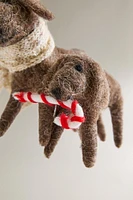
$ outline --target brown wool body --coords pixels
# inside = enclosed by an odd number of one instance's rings
[[[85,114],[86,120],[80,127],[79,131],[82,144],[83,160],[86,167],[92,167],[95,163],[97,148],[97,133],[103,142],[105,139],[105,133],[104,126],[102,122],[101,111],[107,107],[110,108],[113,126],[114,136],[114,140],[117,147],[120,147],[122,140],[122,109],[123,103],[119,84],[100,67],[96,62],[91,59],[82,51],[76,49],[70,50],[61,49],[56,46],[50,56],[37,64],[21,71],[16,68],[16,72],[12,73],[7,69],[0,66],[0,76],[1,78],[0,85],[10,89],[11,93],[10,98],[0,120],[0,136],[4,135],[4,134],[10,126],[15,118],[22,108],[23,104],[13,99],[12,94],[14,92],[18,92],[22,91],[26,92],[45,93],[61,100],[66,100],[70,98],[77,99],[83,108]],[[0,47],[7,47],[13,45],[29,35],[34,31],[34,27],[39,23],[39,16],[47,20],[53,19],[52,13],[42,6],[39,1],[29,0],[2,0],[0,3]],[[64,129],[54,124],[53,123],[53,116],[54,108],[43,104],[39,104],[39,140],[41,145],[45,147],[44,152],[47,157],[50,157]],[[69,112],[57,106],[56,115],[58,115],[63,112]],[[75,67],[78,65],[83,67],[82,72],[77,71]]]

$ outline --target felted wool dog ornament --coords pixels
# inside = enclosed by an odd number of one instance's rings
[[[107,73],[93,60],[89,58],[85,55],[74,55],[62,56],[55,65],[48,70],[47,76],[42,86],[39,91],[40,94],[44,93],[62,102],[65,102],[69,99],[75,99],[79,102],[83,109],[86,121],[79,126],[79,132],[82,144],[83,161],[86,167],[91,167],[95,164],[97,149],[97,131],[99,131],[99,135],[101,139],[105,140],[105,135],[104,128],[102,124],[101,113],[103,109],[109,107],[111,115],[112,122],[114,135],[114,141],[116,146],[120,147],[122,143],[122,128],[123,122],[122,118],[123,102],[120,86],[116,80]],[[40,128],[44,138],[44,133],[46,134],[45,143],[49,133],[51,134],[51,138],[46,145],[45,150],[45,154],[48,158],[54,149],[63,131],[63,128],[59,127],[52,123],[53,121],[53,108],[40,103],[41,116],[40,114]],[[56,115],[60,115],[64,111],[58,108]],[[49,113],[47,124],[46,125],[45,119]]]
[[[116,146],[120,148],[122,141],[122,111],[123,103],[121,94],[121,90],[119,84],[99,66],[96,62],[89,58],[84,54],[80,54],[78,55],[65,55],[60,58],[53,66],[49,68],[46,74],[40,73],[40,70],[35,70],[35,67],[29,68],[25,71],[15,72],[12,77],[12,93],[9,100],[5,110],[2,115],[0,123],[0,131],[1,135],[5,132],[12,122],[15,117],[18,113],[23,104],[23,103],[13,98],[12,94],[23,94],[19,92],[30,92],[28,99],[34,102],[34,95],[35,93],[40,95],[45,94],[52,97],[60,102],[66,102],[71,99],[77,100],[83,109],[85,117],[85,122],[82,123],[78,129],[80,136],[82,144],[83,161],[86,167],[91,167],[95,164],[97,149],[97,133],[100,129],[104,130],[101,119],[101,113],[103,109],[109,107],[111,113],[114,135],[114,141]],[[53,112],[54,114],[54,106],[46,105],[42,103],[39,103],[39,124],[40,142],[45,148],[44,152],[47,157],[49,157],[53,151],[63,131],[63,128],[53,123],[54,119]],[[57,105],[57,109],[55,115],[59,117],[62,112],[70,116],[70,111]],[[23,101],[26,101],[27,97],[23,95]],[[104,131],[101,137],[105,138]]]
[[[67,102],[71,99],[78,101],[80,108],[82,108],[85,116],[85,121],[80,125],[79,130],[82,143],[83,157],[84,162],[87,167],[93,166],[95,161],[97,142],[96,144],[97,135],[97,131],[102,141],[105,140],[105,134],[101,116],[101,110],[108,106],[110,107],[114,131],[114,138],[116,146],[120,147],[122,139],[122,99],[119,84],[102,70],[97,63],[87,57],[84,52],[75,49],[71,50],[66,50],[55,47],[53,39],[47,27],[46,20],[54,19],[52,13],[42,6],[38,0],[2,0],[0,3],[0,87],[5,87],[11,90],[10,98],[0,120],[0,137],[4,134],[11,124],[25,103],[20,102],[13,97],[13,94],[23,92],[27,92],[29,98],[26,98],[32,100],[33,94],[44,94],[54,98],[57,102]],[[45,147],[45,154],[48,158],[53,151],[63,131],[63,128],[53,123],[54,119],[53,115],[54,111],[54,106],[46,105],[43,103],[39,103],[39,140],[41,145]],[[58,105],[54,116],[59,117],[62,112],[71,117],[71,111]]]

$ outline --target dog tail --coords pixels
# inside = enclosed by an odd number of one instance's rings
[[[113,102],[109,107],[111,115],[112,123],[113,126],[114,140],[116,147],[120,147],[122,143],[122,140],[123,136],[122,138],[123,124],[123,100],[120,87],[119,88],[114,96],[113,101]]]

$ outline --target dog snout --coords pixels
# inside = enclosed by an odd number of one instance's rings
[[[61,89],[59,88],[56,88],[52,89],[51,93],[55,96],[57,100],[61,99]]]

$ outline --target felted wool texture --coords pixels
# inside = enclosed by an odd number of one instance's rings
[[[11,88],[11,76],[8,70],[4,68],[1,68],[0,66],[0,90],[4,87],[10,90]]]
[[[28,8],[31,9],[37,14],[43,18],[48,20],[52,20],[54,17],[53,13],[43,6],[40,2],[40,0],[16,0],[18,1]]]
[[[109,107],[112,119],[115,146],[120,147],[122,142],[122,126],[123,122],[122,117],[122,113],[123,103],[120,86],[116,80],[114,79],[101,68],[100,65],[83,53],[80,54],[80,51],[76,50],[68,51],[61,49],[55,47],[54,54],[50,55],[52,56],[42,63],[35,66],[27,69],[20,72],[15,72],[12,77],[12,93],[22,91],[36,93],[44,93],[62,101],[66,100],[70,98],[76,99],[82,107],[85,115],[86,120],[80,127],[78,131],[80,135],[82,146],[83,161],[86,167],[90,167],[94,166],[96,160],[97,150],[97,131],[101,131],[105,128],[101,126],[102,122],[101,115],[103,109]],[[62,128],[53,124],[53,119],[54,107],[50,107],[47,105],[39,104],[39,136],[40,144],[45,147],[44,151],[45,155],[49,158],[53,151],[58,141],[62,134],[63,130]],[[19,112],[23,104],[11,98],[10,99],[0,119],[0,135],[2,136],[6,131],[9,127]],[[56,116],[62,113],[62,108],[57,106]],[[99,134],[102,140],[106,139],[105,138],[105,133]],[[56,60],[55,64],[51,65],[50,61]],[[70,114],[68,110],[63,110],[63,112]],[[58,89],[56,93],[52,91]],[[76,70],[81,68],[81,71]],[[47,64],[49,63],[51,67]]]
[[[0,3],[0,36],[1,34],[0,41],[0,46],[8,46],[13,44],[19,41],[23,38],[31,33],[34,29],[35,24],[38,22],[38,17],[41,17],[46,20],[52,20],[54,17],[52,13],[53,12],[51,12],[41,4],[39,0],[1,0]]]
[[[40,18],[39,19],[39,23],[35,28],[33,32],[26,37],[21,40],[13,45],[8,46],[4,47],[0,47],[0,66],[7,69],[12,73],[16,71],[20,71],[33,66],[39,63],[40,63],[45,59],[51,55],[53,51],[55,46],[54,41],[49,31],[46,23],[44,19]]]

